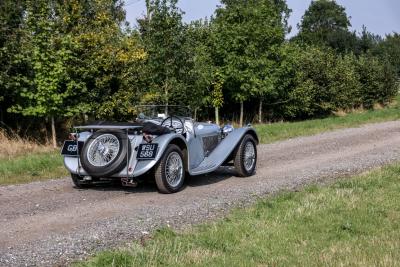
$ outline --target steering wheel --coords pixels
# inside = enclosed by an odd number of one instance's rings
[[[175,132],[181,134],[185,133],[185,129],[183,121],[178,117],[176,116],[170,116],[168,117],[162,121],[161,126],[167,127],[171,129],[175,130]]]

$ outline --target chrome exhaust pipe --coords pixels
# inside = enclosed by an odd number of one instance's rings
[[[129,187],[137,187],[138,183],[139,182],[137,182],[132,179],[128,179],[130,178],[123,177],[122,179],[121,177],[121,182],[122,186]]]

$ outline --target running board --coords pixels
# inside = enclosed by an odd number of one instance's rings
[[[215,170],[220,166],[216,164],[216,163],[212,161],[212,154],[210,154],[210,156],[205,158],[200,164],[199,166],[189,171],[190,174],[193,175],[198,175],[211,172]]]

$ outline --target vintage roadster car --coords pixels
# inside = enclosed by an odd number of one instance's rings
[[[136,186],[138,182],[149,177],[154,177],[158,190],[162,193],[173,193],[182,189],[186,175],[194,176],[212,172],[221,166],[234,166],[238,176],[244,177],[253,175],[256,167],[258,137],[254,129],[249,125],[245,127],[234,129],[230,124],[223,127],[207,122],[195,122],[189,115],[187,109],[177,106],[142,106],[137,108],[139,112],[135,122],[123,123],[115,123],[99,121],[87,125],[74,127],[75,132],[70,134],[69,140],[65,141],[61,153],[64,157],[65,166],[71,174],[73,183],[79,188],[88,187],[102,181],[117,181],[126,186]]]

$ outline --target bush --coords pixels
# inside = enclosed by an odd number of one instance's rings
[[[350,110],[361,107],[371,108],[377,103],[384,105],[388,104],[396,94],[396,76],[390,64],[382,62],[377,58],[365,55],[357,58],[354,54],[340,55],[336,54],[332,49],[311,46],[301,47],[293,43],[288,43],[282,49],[280,64],[276,74],[278,82],[273,95],[268,96],[272,107],[270,113],[274,115],[273,119],[300,119],[325,116],[339,110]],[[273,103],[278,103],[275,107]]]
[[[383,62],[377,58],[369,55],[361,55],[358,60],[356,66],[362,88],[361,92],[361,96],[362,102],[365,108],[372,108],[376,102],[377,103],[384,105],[388,104],[393,98],[397,93],[396,78],[396,74],[392,66],[387,62]]]

